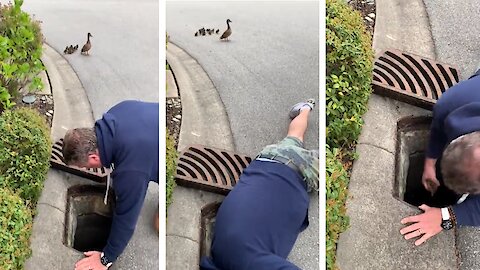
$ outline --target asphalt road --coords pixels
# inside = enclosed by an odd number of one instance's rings
[[[480,31],[480,6],[477,0],[466,0],[462,1],[446,0],[442,1],[428,0],[423,0],[429,17],[432,36],[434,41],[437,60],[450,64],[456,65],[459,69],[461,79],[466,79],[473,74],[480,65],[480,37],[478,34]],[[462,227],[457,234],[457,246],[461,259],[460,270],[469,270],[480,269],[480,257],[478,253],[480,240],[480,228],[470,227]]]
[[[67,45],[79,44],[79,50],[74,54],[65,56],[76,72],[85,88],[92,107],[95,118],[100,118],[102,114],[112,106],[125,99],[134,99],[148,101],[158,101],[159,97],[158,28],[158,0],[141,0],[137,1],[117,0],[102,1],[90,0],[79,1],[71,0],[26,0],[22,9],[36,15],[37,19],[44,21],[41,25],[47,43],[58,51],[62,53]],[[88,31],[93,35],[91,39],[92,47],[89,57],[80,55],[80,49],[86,41]]]
[[[291,106],[297,102],[313,97],[318,101],[319,81],[318,75],[319,67],[319,19],[318,2],[200,2],[184,2],[168,1],[166,5],[166,29],[172,42],[185,50],[201,64],[215,85],[225,106],[230,122],[237,151],[253,155],[268,144],[274,143],[285,136],[288,123],[287,113]],[[220,35],[226,28],[226,18],[231,20],[232,34],[229,42],[221,42],[218,35],[195,37],[194,33],[201,27],[220,29]],[[310,148],[318,148],[318,108],[311,118],[310,125],[306,138],[306,146]]]
[[[480,31],[480,6],[477,0],[466,0],[462,1],[448,0],[441,1],[429,0],[423,0],[429,17],[432,35],[435,45],[437,60],[450,64],[456,65],[460,70],[461,79],[466,79],[475,72],[480,63],[480,37],[478,34]]]
[[[218,91],[226,109],[229,118],[236,150],[249,155],[254,155],[266,145],[277,142],[285,136],[289,121],[287,115],[290,108],[295,103],[313,97],[319,102],[319,17],[318,2],[286,2],[282,1],[270,2],[186,2],[168,1],[166,5],[166,29],[171,41],[186,51],[200,63],[210,77]],[[319,223],[318,194],[310,198],[310,226],[299,237],[289,259],[305,270],[318,269],[319,263]],[[231,20],[232,34],[229,42],[221,42],[218,35],[195,37],[194,33],[201,27],[220,29],[220,34],[225,30],[227,18]],[[310,119],[309,129],[306,135],[306,147],[318,149],[318,119],[319,112],[316,108]]]

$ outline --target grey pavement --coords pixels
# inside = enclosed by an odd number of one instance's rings
[[[439,1],[429,0],[423,0],[428,14],[431,29],[431,33],[434,41],[437,58],[443,62],[456,65],[460,71],[461,79],[466,79],[475,72],[480,63],[480,38],[478,34],[480,31],[480,6],[477,0],[467,0],[459,2],[452,0]]]
[[[79,50],[74,54],[65,56],[79,77],[90,101],[95,119],[100,118],[103,113],[113,105],[125,99],[138,99],[146,101],[158,101],[159,95],[158,30],[158,1],[154,0],[129,1],[125,0],[96,1],[92,0],[81,1],[68,0],[40,0],[36,1],[25,1],[22,8],[42,21],[42,30],[47,42],[58,52],[62,54],[65,47],[71,44],[79,44]],[[91,39],[92,45],[90,56],[83,56],[79,53],[81,48],[86,41],[88,31],[93,35]]]
[[[407,116],[431,115],[431,112],[380,96],[372,95],[369,101],[369,109],[364,116],[365,123],[357,147],[360,158],[354,162],[349,188],[349,198],[347,202],[347,213],[350,217],[351,227],[341,235],[337,253],[337,264],[342,269],[458,269],[458,265],[454,232],[443,232],[419,247],[415,247],[412,240],[405,240],[399,232],[402,227],[400,220],[404,217],[421,212],[393,197],[395,172],[396,123],[401,118]],[[376,53],[387,48],[395,48],[435,59],[435,48],[429,25],[428,15],[421,0],[376,0],[376,25],[373,44]]]
[[[81,253],[71,248],[66,247],[63,243],[67,189],[75,184],[91,185],[96,183],[61,171],[50,169],[37,207],[37,213],[34,220],[31,242],[32,254],[31,258],[27,261],[25,269],[29,270],[58,269],[72,269],[75,262],[83,257]],[[89,102],[79,79],[68,62],[51,47],[45,46],[44,53],[42,60],[46,66],[48,75],[52,86],[52,93],[54,97],[54,117],[52,127],[52,136],[55,140],[61,138],[67,129],[79,126],[93,126],[93,117]],[[149,187],[143,208],[136,226],[136,230],[129,244],[112,269],[157,269],[159,264],[158,249],[159,242],[158,236],[153,227],[153,218],[158,206],[158,185],[151,183]]]
[[[474,73],[479,66],[480,62],[480,38],[478,34],[480,31],[480,6],[477,0],[467,0],[459,2],[451,0],[441,1],[424,0],[425,6],[429,17],[432,36],[434,41],[437,58],[443,62],[455,65],[460,69],[460,79],[466,79]],[[479,252],[480,234],[478,228],[470,227],[463,227],[458,229],[457,244],[458,251],[461,258],[460,269],[465,270],[469,270],[480,269],[480,256]]]
[[[287,113],[292,104],[314,96],[318,101],[319,39],[318,2],[277,1],[273,2],[248,2],[166,1],[166,29],[172,42],[188,52],[203,67],[218,91],[225,107],[230,121],[236,150],[253,156],[266,145],[273,143],[283,138],[288,124]],[[200,28],[219,28],[221,32],[225,30],[227,18],[232,20],[231,26],[233,32],[229,42],[221,42],[218,35],[195,37],[194,33]],[[311,118],[311,125],[306,137],[307,148],[318,148],[318,113]]]

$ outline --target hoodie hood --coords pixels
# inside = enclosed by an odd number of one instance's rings
[[[463,135],[477,131],[480,131],[480,102],[473,102],[468,104],[464,105],[453,111],[445,118],[444,126],[447,137],[448,143],[455,139]]]
[[[116,128],[115,130],[116,122],[115,117],[111,114],[105,113],[102,118],[95,123],[95,131],[97,139],[97,144],[100,156],[101,161],[103,166],[109,168],[112,163],[114,162],[113,157],[114,157],[113,142],[115,136]]]

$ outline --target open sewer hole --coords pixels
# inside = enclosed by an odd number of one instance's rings
[[[112,215],[114,207],[114,192],[109,192],[107,206],[103,201],[105,193],[105,186],[82,185],[69,188],[68,193],[65,233],[65,244],[70,247],[82,252],[95,250],[100,251],[105,247],[110,232],[112,220]]]
[[[434,207],[443,207],[451,205],[456,202],[456,195],[442,187],[438,189],[436,193],[432,196],[423,186],[421,180],[423,171],[425,156],[425,151],[429,139],[431,119],[430,117],[420,116],[422,117],[409,117],[401,119],[397,124],[396,166],[396,175],[393,196],[414,206],[418,206],[424,204]],[[440,173],[437,170],[437,175]]]
[[[201,210],[201,221],[200,244],[200,258],[204,256],[210,256],[211,245],[213,237],[214,227],[215,227],[216,215],[221,204],[220,202],[216,202],[205,205]]]

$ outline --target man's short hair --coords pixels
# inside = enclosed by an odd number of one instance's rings
[[[95,153],[97,149],[97,140],[95,132],[93,128],[76,128],[70,130],[65,134],[64,139],[62,153],[63,151],[63,156],[67,165],[83,165],[87,163],[89,154]]]
[[[480,132],[472,132],[456,139],[449,144],[443,153],[441,163],[441,171],[446,186],[459,194],[467,193],[474,194],[480,194]]]

